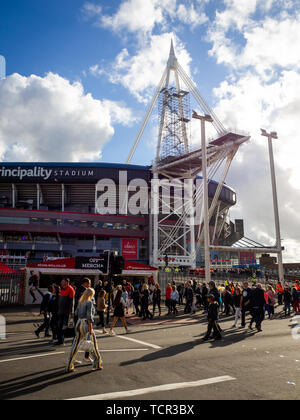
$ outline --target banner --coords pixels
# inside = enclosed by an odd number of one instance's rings
[[[125,259],[134,260],[138,259],[138,240],[136,239],[122,239],[122,257]]]

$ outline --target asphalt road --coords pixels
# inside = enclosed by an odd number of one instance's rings
[[[91,372],[91,366],[83,361],[83,352],[78,355],[79,362],[74,373],[65,375],[64,368],[70,349],[70,340],[66,341],[66,346],[55,348],[49,345],[48,339],[36,339],[33,333],[33,325],[39,318],[35,312],[27,312],[21,311],[1,311],[7,322],[7,338],[0,341],[0,398],[12,400],[53,400],[90,398],[108,401],[129,400],[163,401],[196,400],[251,400],[300,399],[300,340],[296,334],[298,326],[291,327],[291,318],[281,319],[277,310],[277,318],[263,322],[263,332],[255,333],[246,328],[232,328],[233,318],[221,317],[220,323],[224,332],[222,341],[203,342],[202,338],[206,331],[206,317],[200,313],[193,315],[179,315],[176,319],[165,317],[144,323],[132,320],[131,334],[125,334],[122,327],[116,327],[117,336],[111,337],[97,332],[99,348],[103,359],[103,371]]]

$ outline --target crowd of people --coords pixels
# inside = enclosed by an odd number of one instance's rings
[[[110,290],[108,284],[100,281],[93,290],[90,278],[83,278],[78,287],[71,285],[69,278],[63,278],[60,285],[54,284],[49,287],[48,293],[44,293],[40,311],[44,318],[44,322],[34,331],[37,337],[44,331],[46,337],[52,337],[50,344],[58,346],[64,345],[65,337],[75,336],[66,368],[67,373],[73,371],[76,357],[80,347],[84,348],[88,344],[85,354],[85,360],[92,363],[94,370],[102,369],[102,362],[94,332],[94,328],[101,327],[104,334],[115,335],[114,328],[119,318],[127,334],[129,330],[126,321],[126,314],[130,313],[144,319],[153,319],[158,309],[158,317],[162,314],[162,295],[160,285],[151,278],[148,282],[132,284],[124,280],[122,284],[117,285]],[[247,281],[241,283],[231,283],[227,280],[218,286],[214,281],[199,283],[194,279],[184,283],[167,285],[164,298],[167,311],[166,315],[177,316],[179,307],[183,306],[183,314],[195,313],[202,310],[207,315],[208,327],[204,340],[213,339],[218,340],[222,338],[220,325],[218,321],[221,314],[234,317],[233,327],[236,327],[240,318],[242,328],[246,327],[246,316],[248,312],[251,316],[249,327],[253,331],[253,323],[258,332],[262,331],[262,323],[267,314],[270,320],[274,318],[276,301],[282,307],[282,316],[290,316],[291,312],[300,313],[300,282],[296,282],[293,288],[278,282],[274,290],[273,285],[268,285],[264,288],[260,283],[254,283],[251,288]],[[109,331],[106,330],[105,315],[112,314],[112,320]],[[95,318],[96,312],[99,318],[97,324]]]

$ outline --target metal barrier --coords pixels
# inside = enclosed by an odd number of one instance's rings
[[[20,271],[21,272],[7,273],[0,273],[0,306],[19,305],[24,305],[24,274]]]
[[[202,283],[206,281],[204,277],[190,275],[189,273],[184,273],[168,272],[160,271],[158,275],[159,282],[162,293],[165,293],[166,288],[168,283],[177,285],[195,279],[198,283]],[[244,275],[240,276],[233,276],[229,275],[225,276],[220,276],[212,275],[211,278],[217,285],[225,284],[226,280],[235,284],[238,283],[242,285],[247,280],[250,285],[252,285],[252,278]],[[262,278],[257,277],[257,283],[261,283],[265,287],[270,283],[275,289],[278,278],[274,277]],[[292,288],[295,282],[285,278],[284,283],[289,285]]]

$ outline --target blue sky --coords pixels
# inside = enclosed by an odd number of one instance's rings
[[[87,15],[84,11],[85,5],[94,5],[102,7],[103,14],[113,16],[118,10],[122,2],[114,1],[87,2],[80,0],[55,0],[48,2],[37,0],[11,0],[1,2],[0,27],[0,53],[6,58],[7,76],[16,73],[28,77],[33,74],[43,78],[49,71],[57,74],[71,82],[78,81],[82,83],[85,93],[90,93],[96,99],[108,99],[112,101],[122,101],[136,114],[136,118],[140,121],[146,108],[147,104],[141,103],[120,84],[111,84],[106,76],[93,76],[89,69],[99,62],[108,71],[115,58],[124,47],[133,55],[137,50],[137,42],[138,34],[128,32],[125,27],[120,34],[116,33],[108,28],[96,24],[98,15]],[[225,69],[223,65],[216,66],[214,58],[208,56],[207,52],[209,45],[205,40],[205,26],[191,30],[189,26],[175,20],[168,23],[168,32],[178,30],[180,39],[185,45],[188,52],[193,59],[193,71],[198,73],[195,79],[199,78],[199,88],[206,99],[212,103],[212,90],[225,76]],[[115,133],[111,141],[105,145],[102,151],[102,160],[109,161],[125,161],[124,153],[128,153],[138,128],[138,120],[128,127],[121,124],[114,125]],[[140,163],[149,164],[149,159],[143,153],[137,158]],[[215,11],[213,2],[207,6],[207,11],[213,16]],[[164,32],[158,26],[153,28],[152,33],[158,35]],[[121,147],[119,156],[115,152],[116,144]],[[150,92],[155,90],[155,86],[151,85]],[[161,74],[157,74],[157,83]]]
[[[300,222],[299,147],[300,81],[300,3],[292,0],[53,0],[0,0],[0,54],[6,58],[7,78],[0,81],[0,161],[90,161],[125,162],[145,112],[166,64],[171,37],[174,41],[178,60],[196,83],[200,92],[225,126],[242,129],[250,133],[252,141],[240,150],[232,166],[228,182],[237,192],[238,203],[232,216],[247,219],[248,236],[265,243],[274,243],[271,199],[266,143],[260,135],[260,127],[279,132],[279,140],[274,145],[283,236],[289,255],[300,255],[300,239],[296,227]],[[132,162],[138,164],[149,164],[154,156],[157,131],[157,110],[155,110],[152,123],[142,139]],[[199,132],[192,128],[192,142],[199,142]],[[253,206],[253,196],[259,204]]]

